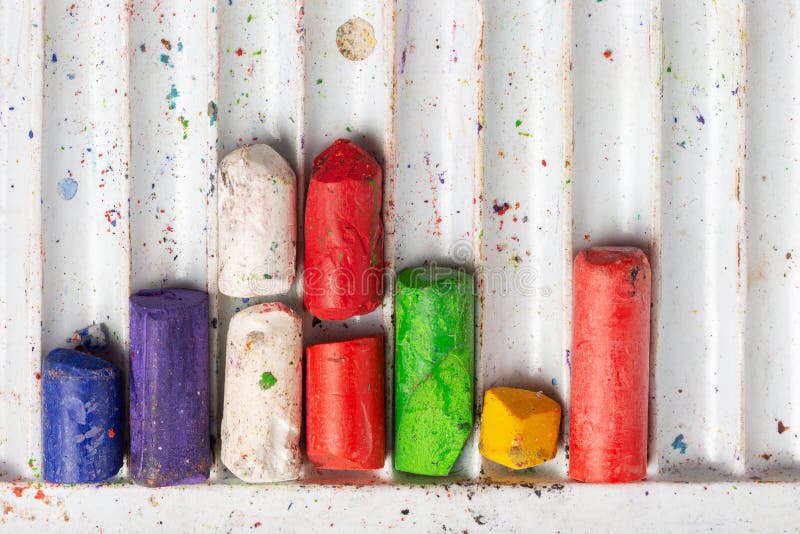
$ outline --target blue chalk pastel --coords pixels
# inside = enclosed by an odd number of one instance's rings
[[[44,361],[42,376],[43,476],[46,481],[57,483],[97,483],[114,476],[122,466],[123,458],[122,382],[119,368],[106,360],[70,349],[55,349],[48,354]]]

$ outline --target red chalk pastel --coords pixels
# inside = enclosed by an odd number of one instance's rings
[[[326,320],[339,320],[371,312],[380,305],[382,292],[383,247],[383,229],[381,217],[382,191],[382,171],[377,162],[361,148],[349,140],[339,139],[317,157],[314,162],[305,211],[305,235],[304,304],[313,316]]]
[[[341,342],[322,344],[306,347],[306,445],[308,457],[312,464],[321,469],[350,470],[366,470],[379,469],[384,466],[385,452],[383,367],[383,336],[378,335]]]
[[[597,247],[580,252],[574,261],[573,285],[573,348],[571,359],[570,453],[569,476],[579,481],[611,483],[635,481],[645,479],[647,458],[651,278],[649,262],[642,251],[633,247]]]

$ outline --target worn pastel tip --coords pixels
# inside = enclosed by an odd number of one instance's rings
[[[327,182],[338,182],[348,180],[366,180],[382,176],[381,168],[377,161],[362,148],[354,142],[347,139],[338,139],[315,158],[313,165],[312,179]]]
[[[55,349],[44,358],[42,378],[43,474],[45,481],[57,483],[94,483],[103,481],[115,475],[122,466],[123,456],[122,386],[120,370],[116,365],[98,357],[69,349]]]
[[[130,297],[131,304],[142,309],[168,310],[183,309],[187,306],[207,303],[208,297],[207,293],[201,291],[178,288],[175,289],[141,290]]]

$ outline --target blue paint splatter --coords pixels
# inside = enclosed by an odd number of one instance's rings
[[[177,48],[178,52],[182,52],[183,50],[183,43],[179,41],[177,44]]]
[[[568,369],[571,375],[571,360],[570,355],[571,357],[570,350],[566,350],[565,356],[566,360],[566,363],[568,367]]]
[[[701,124],[705,124],[705,120],[702,114],[698,114],[696,117],[697,122]]]
[[[171,88],[169,93],[166,98],[169,103],[169,109],[175,109],[176,105],[174,99],[178,97],[179,93],[177,89],[175,84],[171,84]]]
[[[75,75],[76,74],[71,73],[67,74],[67,78],[70,80],[74,80],[75,79]]]
[[[684,441],[684,435],[682,434],[677,435],[671,445],[674,450],[680,450],[680,454],[685,454],[688,445]]]
[[[161,54],[160,57],[160,61],[164,64],[169,65],[169,59],[170,59],[168,54]]]
[[[66,200],[70,200],[74,198],[77,192],[78,188],[78,182],[71,178],[64,178],[58,182],[58,190],[60,195],[62,199]]]
[[[557,386],[557,382],[556,378],[552,378],[551,380],[551,384],[554,386]]]
[[[34,136],[34,134],[32,130],[29,130],[28,135],[28,136],[31,140]]]
[[[441,184],[444,184],[445,182],[444,175],[445,175],[447,171],[443,171],[440,173],[436,173],[436,176],[438,180]]]
[[[57,63],[58,59],[57,60],[57,56],[54,52],[51,57],[51,62],[53,63]]]
[[[248,303],[250,299],[248,298],[242,298],[242,302],[244,303]]]

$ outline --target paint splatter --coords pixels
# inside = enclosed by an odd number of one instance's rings
[[[495,200],[493,207],[494,212],[498,215],[501,216],[505,214],[511,206],[508,202],[503,202],[505,203],[500,204]]]
[[[122,214],[117,210],[115,209],[105,210],[105,216],[104,214],[106,220],[112,227],[116,227],[118,220],[122,220]]]
[[[515,123],[515,125],[517,128],[521,126],[522,122],[522,120],[518,119],[517,119]]]
[[[170,63],[170,56],[167,54],[161,54],[160,56],[160,60],[163,64],[171,66]]]
[[[217,121],[218,113],[218,109],[217,104],[213,101],[209,101],[207,111],[209,118],[209,122],[210,126],[214,126]]]
[[[66,200],[70,200],[74,198],[77,192],[78,188],[78,182],[72,178],[64,178],[58,182],[58,192],[62,199]]]
[[[377,43],[372,25],[367,21],[358,17],[354,17],[343,24],[336,30],[336,44],[341,54],[346,58],[352,61],[360,61],[366,59],[373,51]]]
[[[188,132],[189,120],[184,118],[185,117],[181,115],[179,118],[179,123],[181,124],[183,131],[183,135],[182,137],[185,141],[188,137]]]
[[[778,434],[782,434],[791,428],[789,426],[785,426],[783,422],[782,421],[778,421],[777,426]]]
[[[162,44],[166,50],[171,51],[172,47],[171,43],[169,40],[165,39],[162,38],[161,41]]]
[[[29,139],[32,139],[34,136],[34,134],[32,130],[29,130],[28,135]]]
[[[268,390],[276,384],[277,380],[273,374],[269,372],[264,372],[261,376],[259,382],[259,386],[264,390]]]
[[[702,114],[698,113],[696,116],[696,118],[697,122],[701,124],[705,124],[705,120]]]
[[[547,165],[547,163],[545,159],[542,159],[541,161],[541,165],[544,167],[548,166]]]
[[[116,434],[116,433],[113,428],[109,428],[107,432],[108,437],[111,439],[115,438]]]
[[[53,63],[57,63],[58,59],[56,54],[54,52],[51,57],[51,62]]]
[[[237,56],[241,57],[244,53],[244,52],[242,48],[238,48],[235,52]]]
[[[166,99],[169,103],[169,109],[174,110],[176,107],[175,99],[180,95],[178,91],[175,84],[171,84],[171,88],[169,93],[167,95]]]
[[[606,49],[603,53],[603,57],[609,60],[610,61],[614,61],[613,56],[612,58],[613,51],[610,49]]]
[[[680,454],[685,454],[687,447],[688,447],[684,440],[684,435],[682,434],[677,435],[670,446],[675,450],[680,450]]]

